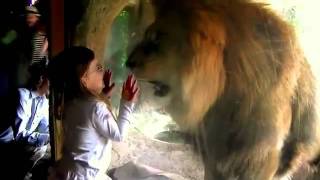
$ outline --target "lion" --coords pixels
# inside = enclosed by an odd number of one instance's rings
[[[289,179],[302,166],[315,163],[320,151],[320,124],[318,119],[316,82],[315,77],[299,45],[293,28],[275,13],[270,10],[264,4],[240,1],[203,2],[199,0],[152,0],[155,10],[155,21],[147,29],[143,40],[134,48],[126,64],[139,80],[150,82],[153,86],[153,93],[156,97],[170,99],[164,108],[183,129],[193,134],[195,138],[195,144],[201,154],[205,168],[205,180],[264,180]]]

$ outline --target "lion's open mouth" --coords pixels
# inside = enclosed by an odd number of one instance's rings
[[[170,87],[167,85],[159,81],[150,81],[148,82],[154,85],[153,87],[154,89],[154,95],[157,96],[162,97],[166,96],[169,92],[170,91]]]

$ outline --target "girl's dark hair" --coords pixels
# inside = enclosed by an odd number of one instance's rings
[[[55,104],[56,106],[60,106],[62,108],[54,108],[58,110],[55,113],[61,120],[64,107],[64,103],[78,97],[86,96],[87,97],[93,97],[100,101],[102,101],[106,104],[112,115],[115,119],[115,117],[112,112],[110,100],[102,94],[94,94],[81,84],[81,78],[87,70],[90,62],[94,60],[95,56],[93,51],[85,47],[79,46],[75,46],[64,50],[49,62],[49,73],[50,85],[54,93],[54,91],[58,92],[57,97]]]
[[[95,56],[93,51],[85,47],[79,46],[74,46],[66,49],[51,60],[49,64],[49,78],[51,83],[51,87],[54,89],[65,93],[65,98],[71,99],[80,95],[84,93],[82,87],[82,85],[80,81],[80,77],[85,73],[90,63],[90,62],[94,60]]]

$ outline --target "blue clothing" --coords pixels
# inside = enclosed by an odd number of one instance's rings
[[[17,115],[15,120],[15,124],[13,128],[13,134],[15,141],[24,143],[35,146],[41,146],[48,142],[49,138],[49,106],[48,99],[44,96],[39,96],[35,91],[31,91],[27,89],[23,88],[19,88],[20,102],[17,109]]]
[[[14,160],[18,160],[19,163],[12,166],[8,167],[9,170],[14,169],[18,171],[13,175],[13,179],[22,179],[26,175],[27,171],[30,171],[40,158],[41,159],[45,154],[47,149],[47,144],[49,140],[48,117],[49,112],[49,108],[48,99],[44,96],[39,96],[37,93],[24,88],[20,88],[17,95],[15,95],[11,100],[8,96],[9,105],[12,99],[14,102],[15,107],[12,111],[12,116],[10,116],[11,123],[6,123],[7,126],[4,125],[0,133],[0,143],[1,149],[5,151],[7,156],[14,155]],[[0,159],[6,161],[6,157]],[[3,130],[6,126],[7,128]]]
[[[9,127],[2,132],[0,132],[0,144],[3,143],[9,143],[13,141],[14,139],[12,127],[11,126]]]

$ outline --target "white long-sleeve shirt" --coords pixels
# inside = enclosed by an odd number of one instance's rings
[[[15,121],[14,134],[16,141],[25,141],[31,145],[40,146],[44,145],[44,142],[48,141],[49,137],[49,106],[48,99],[44,96],[39,96],[35,91],[31,91],[27,89],[23,88],[18,89],[20,97],[19,105],[17,109],[17,116]]]
[[[49,104],[48,99],[44,96],[40,96],[36,91],[32,91],[28,89],[24,88],[18,88],[19,97],[19,101],[16,112],[15,122],[14,126],[8,128],[2,132],[0,132],[0,142],[10,142],[13,140],[20,142],[26,143],[29,145],[38,146],[42,146],[49,141]]]
[[[106,170],[110,163],[111,149],[111,140],[116,141],[121,141],[125,135],[130,121],[129,116],[133,109],[133,103],[129,102],[121,101],[118,118],[115,120],[104,102],[102,102],[92,99],[76,99],[66,105],[63,123],[65,138],[64,144],[63,159],[69,160],[83,164],[88,167],[100,170]]]

